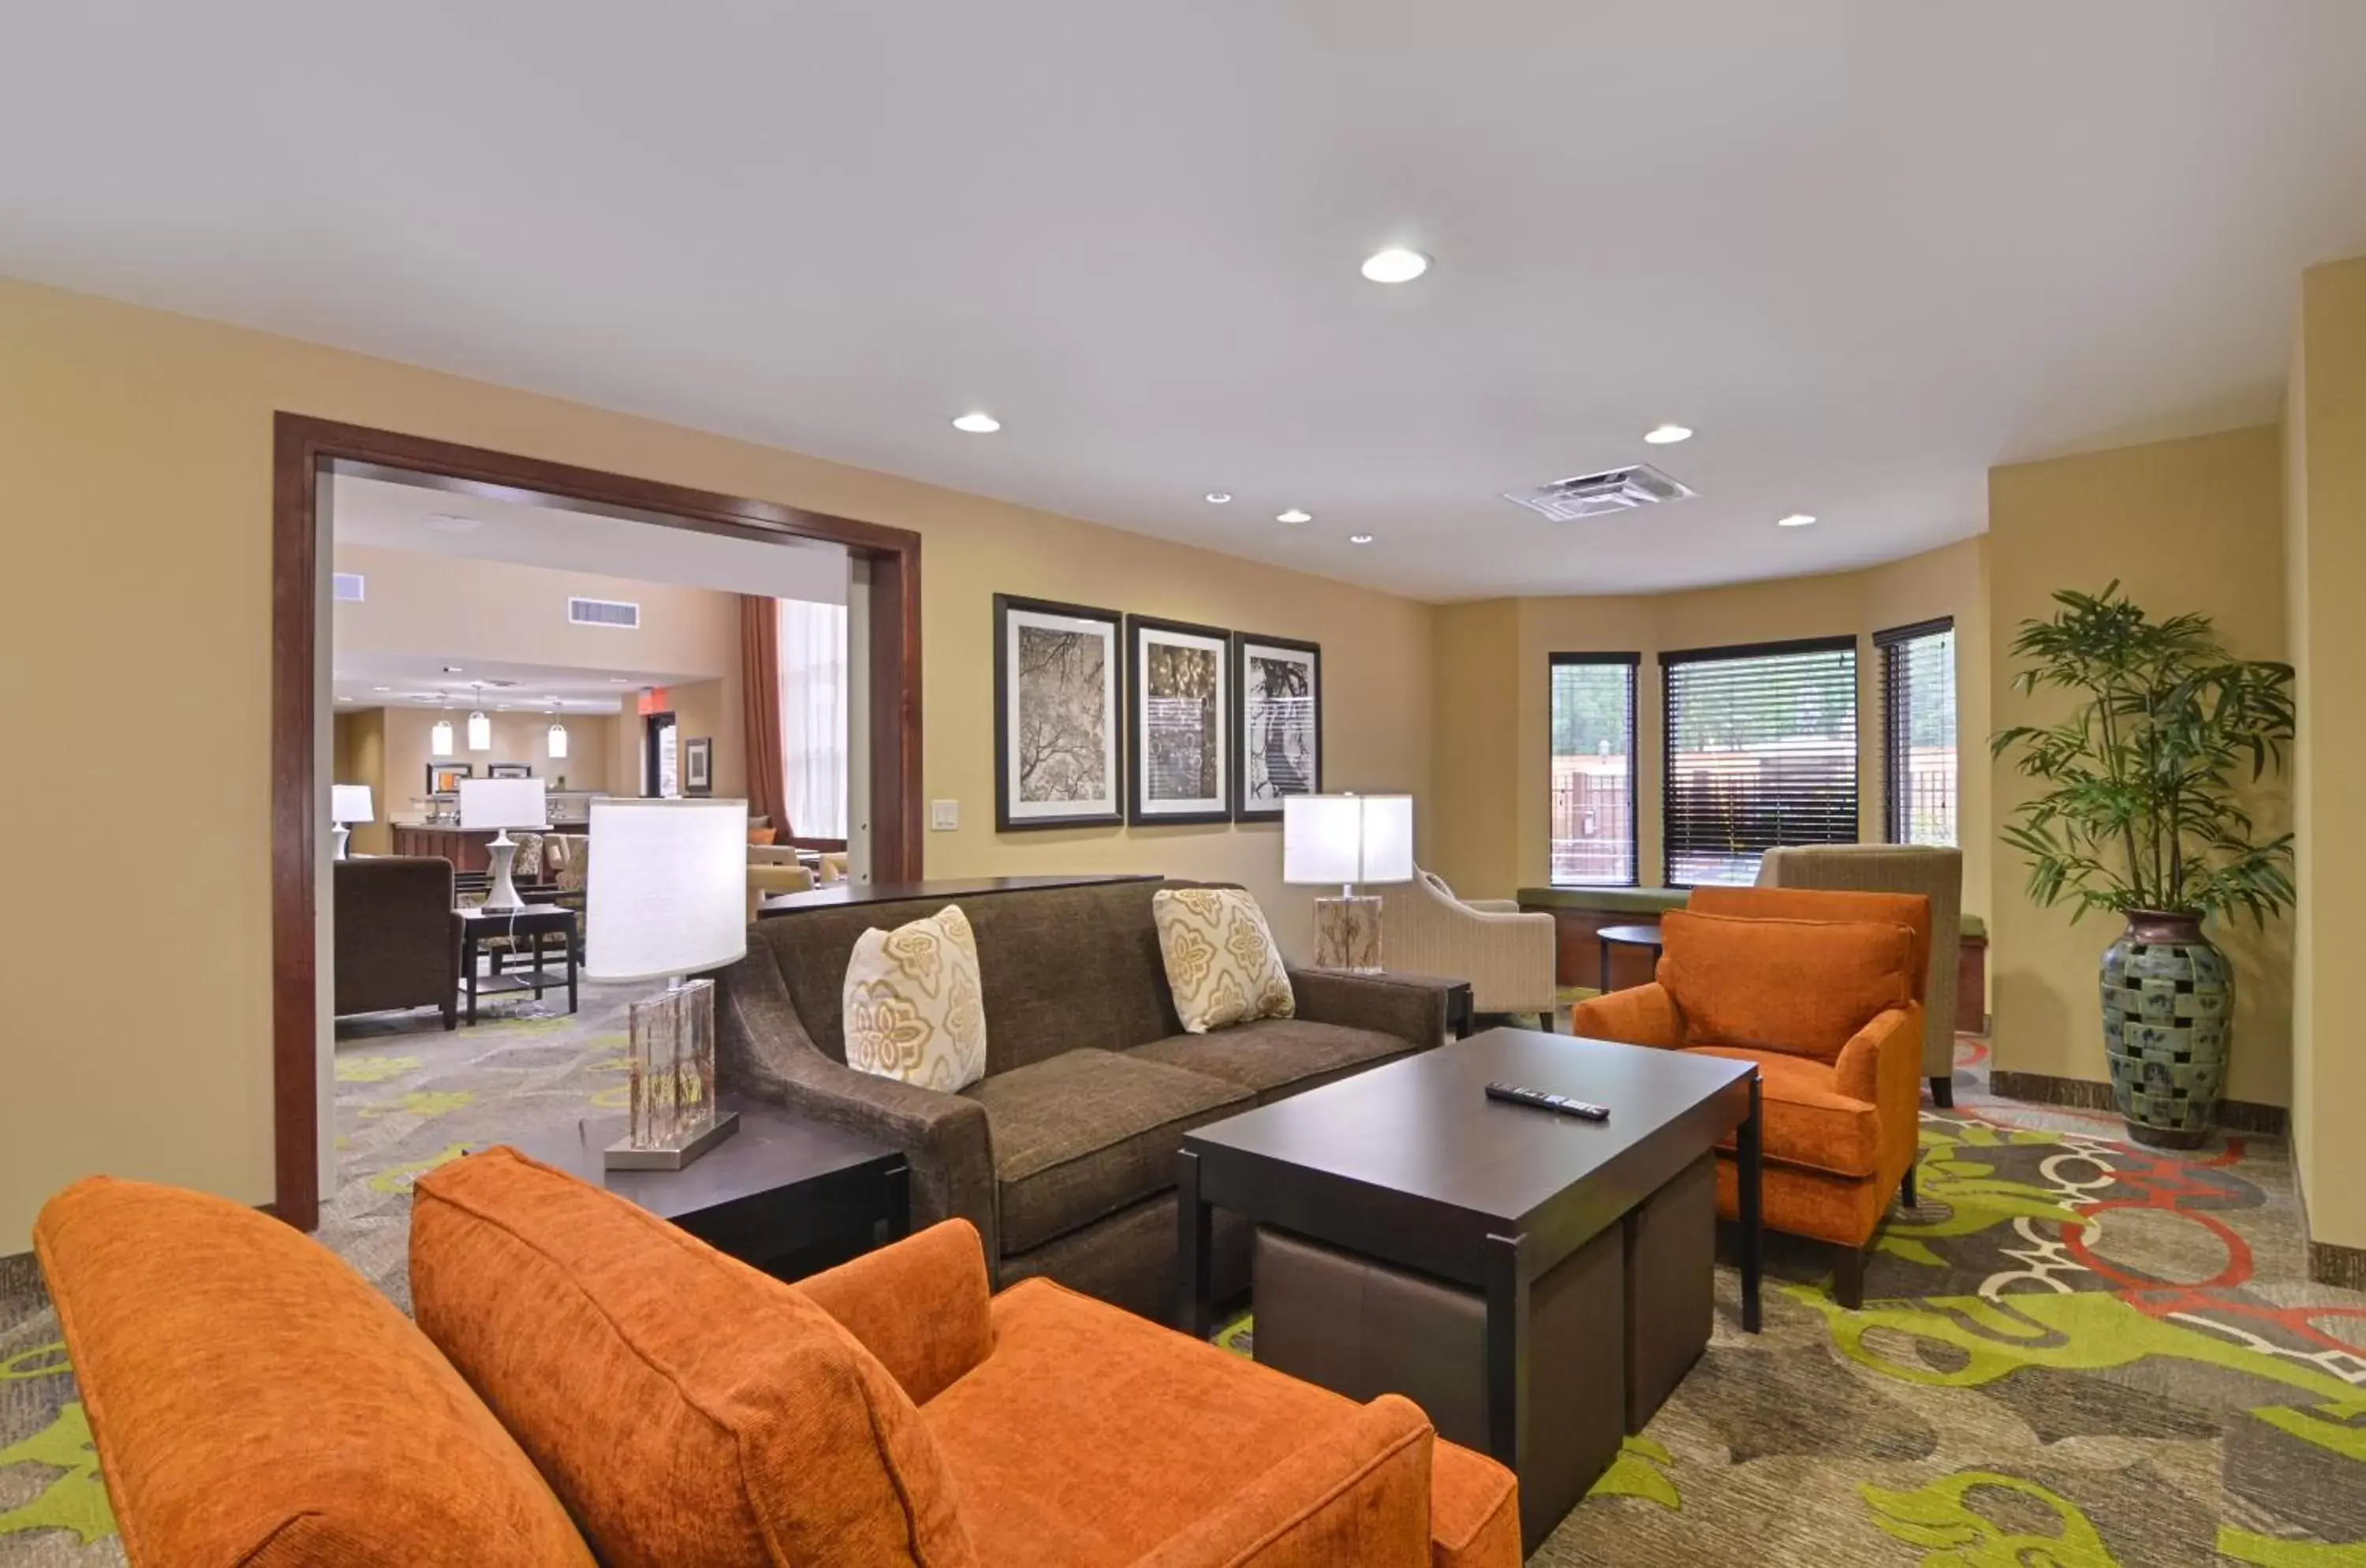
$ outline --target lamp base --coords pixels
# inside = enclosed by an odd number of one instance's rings
[[[481,907],[487,910],[499,911],[516,910],[525,907],[524,901],[517,893],[512,877],[517,844],[509,839],[505,829],[499,831],[488,846],[492,881],[490,892]]]
[[[654,1169],[677,1170],[685,1168],[738,1131],[739,1113],[734,1110],[717,1112],[704,1131],[692,1134],[677,1146],[636,1147],[628,1136],[611,1145],[603,1154],[604,1169]]]
[[[603,1163],[608,1169],[681,1169],[736,1131],[738,1113],[717,1109],[714,1038],[714,981],[703,978],[671,983],[664,991],[630,1005],[628,1055],[630,1118],[626,1136],[607,1148]]]
[[[1376,974],[1381,970],[1381,897],[1367,896],[1345,896],[1314,899],[1317,942],[1315,964],[1319,967]]]
[[[347,851],[351,829],[346,825],[340,823],[332,826],[332,860],[343,861],[348,858]]]

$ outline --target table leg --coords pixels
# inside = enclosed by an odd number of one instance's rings
[[[569,1014],[578,1011],[578,977],[579,970],[576,943],[571,929],[561,933],[567,962],[567,983]]]
[[[462,958],[467,988],[467,1022],[472,1027],[477,1021],[478,987],[478,968],[479,955],[473,928],[463,942]]]
[[[1177,1288],[1180,1298],[1176,1313],[1176,1327],[1195,1338],[1204,1342],[1212,1331],[1211,1293],[1212,1237],[1211,1209],[1200,1199],[1200,1156],[1187,1148],[1177,1153],[1177,1191],[1178,1235]]]
[[[1599,962],[1598,987],[1600,994],[1607,994],[1611,988],[1611,945],[1606,938],[1599,940]]]
[[[1746,1332],[1757,1334],[1761,1327],[1761,1280],[1763,1261],[1762,1188],[1763,1164],[1762,1084],[1754,1070],[1749,1080],[1749,1114],[1737,1132],[1737,1203],[1740,1235],[1742,1323]]]
[[[1527,1431],[1527,1375],[1529,1304],[1527,1283],[1521,1274],[1520,1238],[1489,1235],[1484,1243],[1486,1280],[1485,1400],[1489,1454],[1517,1473]]]
[[[542,1000],[545,987],[545,973],[544,966],[546,933],[537,931],[531,937],[530,963],[534,975],[533,997],[537,1003]]]

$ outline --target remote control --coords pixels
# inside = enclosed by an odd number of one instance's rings
[[[1488,1098],[1506,1102],[1531,1106],[1594,1122],[1606,1121],[1610,1113],[1608,1107],[1534,1089],[1497,1082],[1486,1085],[1485,1093]]]

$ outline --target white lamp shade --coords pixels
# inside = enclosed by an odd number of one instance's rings
[[[488,716],[480,710],[470,713],[467,721],[468,749],[474,753],[491,750],[491,726]]]
[[[367,785],[333,784],[332,788],[331,818],[333,822],[347,824],[374,822],[375,818],[371,787]]]
[[[544,779],[466,779],[457,781],[462,829],[524,828],[544,828],[549,826]]]
[[[430,739],[430,750],[433,757],[449,757],[453,753],[454,729],[449,718],[440,718],[431,727]]]
[[[634,981],[705,972],[735,962],[746,953],[747,804],[744,800],[598,798],[590,805],[589,829],[597,852],[590,857],[587,880],[585,976],[600,981]]]
[[[1283,800],[1284,883],[1292,885],[1343,886],[1350,884],[1406,882],[1413,877],[1413,800],[1409,795],[1290,795]]]
[[[569,736],[563,723],[554,721],[549,728],[547,737],[547,756],[554,760],[566,760],[569,754]]]

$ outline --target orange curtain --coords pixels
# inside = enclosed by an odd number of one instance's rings
[[[747,784],[751,815],[768,816],[778,831],[777,841],[786,843],[794,831],[785,809],[777,602],[769,596],[742,595],[740,601]]]

